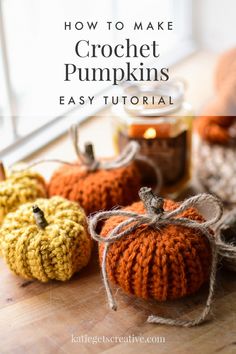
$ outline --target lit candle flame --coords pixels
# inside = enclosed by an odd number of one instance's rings
[[[157,134],[156,135],[156,131],[155,129],[150,127],[151,128],[149,128],[144,132],[143,137],[146,139],[151,139],[156,138]]]

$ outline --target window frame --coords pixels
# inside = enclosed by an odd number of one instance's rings
[[[94,106],[86,105],[82,107],[75,107],[69,110],[65,113],[56,117],[32,132],[22,137],[17,137],[14,108],[14,101],[11,88],[7,58],[7,53],[5,44],[4,27],[2,19],[2,6],[0,0],[0,38],[2,45],[2,56],[5,73],[5,81],[7,93],[7,103],[9,115],[3,118],[11,144],[4,148],[0,152],[0,160],[3,160],[6,165],[11,165],[29,156],[66,133],[70,125],[74,123],[80,123],[94,116],[98,112],[105,108],[100,99],[99,103],[99,97],[104,94],[114,95],[118,94],[119,88],[114,87],[110,87],[99,92],[95,96]],[[162,57],[162,61],[164,65],[172,66],[181,60],[195,52],[197,48],[196,43],[193,37],[192,22],[192,0],[178,0],[178,6],[176,0],[172,0],[173,5],[181,18],[181,23],[185,23],[182,29],[185,39],[180,42],[176,47]],[[116,0],[112,0],[113,14],[115,14],[116,4]]]

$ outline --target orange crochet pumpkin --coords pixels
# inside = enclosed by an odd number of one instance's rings
[[[108,276],[111,281],[119,286],[126,292],[145,299],[151,298],[161,301],[180,298],[192,294],[198,290],[209,278],[211,259],[211,253],[209,243],[205,237],[203,237],[199,231],[182,226],[172,225],[165,226],[158,231],[144,225],[142,225],[122,239],[117,241],[110,245],[106,258],[106,267]],[[101,234],[104,237],[119,224],[123,221],[126,220],[124,216],[113,216],[104,223]],[[179,215],[200,222],[204,219],[194,208],[190,208]],[[143,202],[137,202],[123,209],[129,211],[141,214],[145,213]],[[179,204],[165,199],[164,210],[169,211],[177,208]],[[100,262],[102,260],[104,245],[100,244],[99,248]]]
[[[223,144],[227,144],[234,137],[235,133],[231,134],[231,127],[236,121],[236,47],[223,54],[220,58],[216,69],[215,76],[216,95],[212,102],[210,102],[203,112],[201,117],[197,121],[196,126],[202,138],[210,142]]]
[[[48,190],[50,196],[59,195],[68,199],[79,203],[84,209],[87,215],[98,210],[109,209],[117,205],[128,205],[137,199],[137,194],[141,184],[141,177],[140,172],[135,162],[130,163],[128,166],[110,170],[102,170],[90,171],[85,169],[84,165],[78,162],[77,164],[70,166],[64,165],[57,170],[53,175],[49,183]]]
[[[156,166],[148,159],[139,155],[140,146],[137,142],[131,141],[124,149],[121,154],[112,160],[96,160],[94,153],[93,146],[90,142],[85,144],[85,150],[81,152],[78,142],[78,128],[76,124],[71,127],[71,134],[78,160],[74,164],[69,163],[64,165],[54,172],[50,180],[48,186],[48,190],[49,196],[59,195],[72,201],[78,202],[84,209],[87,215],[96,211],[109,209],[115,206],[125,206],[137,200],[138,192],[143,183],[154,186],[160,185],[161,176]]]

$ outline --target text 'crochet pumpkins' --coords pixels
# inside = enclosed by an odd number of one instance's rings
[[[60,197],[54,197],[50,199],[36,199],[35,204],[29,203],[22,205],[14,212],[8,214],[4,220],[1,228],[0,237],[2,255],[11,270],[16,274],[22,277],[32,279],[37,279],[43,282],[53,279],[64,281],[70,279],[73,274],[86,266],[90,258],[91,252],[91,239],[87,232],[86,217],[82,209],[75,203],[66,200]]]
[[[2,163],[0,167],[1,171],[0,192],[0,224],[6,215],[10,212],[15,210],[20,205],[27,202],[33,201],[38,198],[46,197],[46,187],[44,179],[39,173],[34,172],[30,170],[16,171],[12,172],[8,175],[5,174],[4,168]]]

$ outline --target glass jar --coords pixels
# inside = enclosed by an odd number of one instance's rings
[[[190,104],[184,101],[184,84],[180,80],[152,85],[126,85],[124,88],[124,96],[126,99],[126,104],[113,107],[113,138],[117,152],[120,152],[129,141],[134,140],[140,144],[141,148],[141,154],[152,159],[162,174],[163,182],[162,194],[173,197],[177,195],[185,188],[191,177],[191,151],[192,129],[193,112]]]

